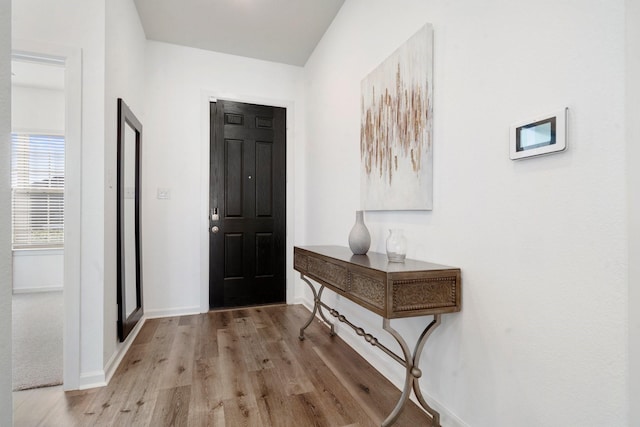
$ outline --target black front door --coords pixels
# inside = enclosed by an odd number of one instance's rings
[[[209,261],[210,283],[210,308],[234,307],[284,302],[286,289],[285,272],[286,202],[285,198],[286,176],[286,109],[218,100],[210,105],[211,137],[210,189],[210,257]]]

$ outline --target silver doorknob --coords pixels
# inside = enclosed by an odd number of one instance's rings
[[[219,228],[218,226],[214,226],[211,228],[211,232],[213,233],[217,233],[219,232]]]

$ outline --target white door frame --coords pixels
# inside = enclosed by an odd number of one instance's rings
[[[286,259],[285,264],[286,298],[287,305],[294,303],[294,286],[295,280],[293,266],[294,216],[294,148],[295,144],[294,135],[294,101],[285,99],[276,99],[244,95],[215,92],[207,90],[201,90],[201,165],[201,195],[200,208],[202,213],[200,231],[200,309],[201,313],[209,312],[209,205],[210,151],[210,103],[218,99],[222,100],[286,108],[286,237],[285,241]]]

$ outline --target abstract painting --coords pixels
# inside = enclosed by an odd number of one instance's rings
[[[408,40],[367,76],[361,82],[361,205],[363,210],[431,210],[433,205],[432,115],[433,71],[433,27],[428,23]]]

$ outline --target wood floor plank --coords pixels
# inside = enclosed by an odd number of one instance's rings
[[[273,313],[282,307],[287,307],[283,305],[276,305],[263,308],[261,307],[255,307],[250,312],[253,321],[261,340],[264,342],[272,342],[284,339],[283,338],[282,330],[273,322]]]
[[[112,426],[123,405],[127,400],[127,395],[136,382],[136,378],[142,373],[142,367],[140,361],[145,358],[146,350],[146,345],[140,345],[132,347],[121,363],[117,371],[118,375],[114,375],[110,383],[110,387],[103,387],[96,392],[85,411],[85,415],[97,426]]]
[[[211,358],[209,359],[200,359],[195,362],[193,374],[193,383],[191,391],[191,396],[189,418],[189,427],[200,427],[224,425],[223,382],[218,358]]]
[[[368,404],[368,399],[362,397],[362,393],[369,393],[370,389],[367,385],[361,384],[354,385],[333,363],[321,350],[316,347],[313,347],[327,367],[336,377],[349,394],[367,414],[372,419],[379,425],[383,420],[379,413],[372,406]]]
[[[313,392],[295,395],[291,398],[298,401],[298,406],[305,413],[304,417],[307,421],[305,425],[311,426],[324,427],[339,425],[341,424],[327,419],[326,415],[320,406],[318,396]],[[299,420],[302,416],[301,414],[297,414]]]
[[[248,395],[242,395],[232,399],[227,400],[223,402],[225,419],[225,425],[232,426],[261,427],[268,425],[263,421],[254,395],[250,394]]]
[[[248,376],[248,372],[238,342],[238,338],[232,328],[218,330],[219,355],[218,362],[218,369],[221,374],[222,394],[222,400],[230,400],[235,398],[239,398],[251,393],[251,385]]]
[[[273,369],[274,365],[268,353],[263,344],[263,342],[258,333],[252,318],[250,317],[235,318],[233,327],[239,339],[239,343],[241,347],[241,351],[244,356],[245,366],[250,371],[256,371],[266,369]]]
[[[27,426],[36,426],[41,425],[50,412],[54,411],[56,406],[60,400],[61,395],[48,393],[47,388],[33,389],[16,393],[23,395],[18,399],[14,399],[14,425],[16,424]],[[30,405],[29,402],[38,401],[38,405]],[[15,400],[18,400],[17,405]]]
[[[152,341],[148,344],[133,346],[128,355],[133,353],[135,357],[127,358],[122,362],[128,364],[120,375],[132,376],[135,380],[127,389],[120,390],[122,396],[119,406],[119,411],[114,418],[113,425],[142,425],[149,422],[157,397],[157,384],[160,374],[166,367],[166,352],[159,341]]]
[[[114,425],[146,425],[151,418],[157,399],[159,382],[169,369],[169,362],[171,351],[175,346],[175,341],[178,329],[178,319],[170,319],[158,323],[153,338],[148,344],[132,346],[121,366],[122,371],[121,375],[131,376],[136,379],[128,390],[119,390],[123,395],[120,411],[115,417]],[[130,373],[130,369],[137,369],[137,374]]]
[[[336,376],[333,370],[319,357],[307,357],[310,378],[315,385],[321,405],[328,412],[334,412],[337,416],[335,425],[346,425],[354,423],[364,426],[372,426],[377,425],[371,421],[375,418],[375,414],[367,411],[367,407],[360,404],[344,386]]]
[[[214,320],[216,324],[218,329],[226,329],[229,325],[232,320],[231,314],[234,310],[225,310],[221,311],[212,311],[208,313]]]
[[[160,323],[160,319],[150,319],[146,320],[140,331],[136,337],[135,344],[146,344],[150,342],[155,334],[157,328]]]
[[[145,395],[145,400],[140,399],[138,400],[130,400],[120,408],[119,412],[114,419],[113,426],[148,426],[152,425],[150,421],[157,403],[158,391],[148,391]]]
[[[151,356],[149,362],[144,365],[144,371],[128,392],[120,407],[120,412],[115,419],[114,425],[147,425],[150,419],[157,401],[158,391],[157,385],[159,378],[159,374],[164,368],[164,364]]]
[[[184,427],[188,426],[188,421],[190,394],[191,386],[182,386],[169,389],[159,390],[151,421],[149,426],[161,426]]]
[[[192,324],[182,326],[178,326],[176,330],[175,342],[172,348],[165,368],[162,372],[159,387],[160,389],[173,388],[192,384],[192,377],[196,339],[196,326]]]
[[[294,422],[297,421],[292,412],[289,403],[289,398],[284,393],[280,377],[276,370],[264,370],[250,373],[250,378],[260,413],[265,425],[278,426],[292,425],[288,421]]]
[[[75,394],[60,392],[60,403],[53,409],[43,421],[41,425],[48,427],[71,427],[85,425],[90,422],[84,414],[91,397],[91,394]]]
[[[13,393],[13,409],[14,413],[20,410],[21,405],[27,402],[34,400],[30,398],[34,392],[34,390],[42,390],[40,389],[28,389],[17,392]],[[53,387],[47,389],[53,389]],[[60,386],[54,386],[57,387],[62,387]]]
[[[294,353],[291,350],[286,342],[282,341],[267,344],[267,346],[272,360],[281,378],[286,395],[301,394],[314,391],[314,386],[306,374],[304,369]]]
[[[154,426],[224,427],[251,426],[299,427],[303,426],[368,427],[378,425],[391,410],[400,394],[398,390],[338,337],[329,336],[327,326],[316,319],[306,330],[304,342],[298,339],[299,329],[309,317],[309,312],[305,307],[280,305],[210,312],[198,315],[147,320],[107,387],[64,393],[60,387],[14,392],[14,415],[16,427],[50,426]],[[394,426],[429,425],[429,417],[411,401]]]
[[[197,315],[192,315],[182,316],[180,317],[178,325],[183,326],[196,325],[200,323],[201,316],[199,314]]]
[[[220,323],[214,313],[210,312],[202,315],[196,331],[196,337],[195,360],[205,360],[211,358],[217,358],[218,354],[217,331],[219,328]]]

